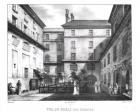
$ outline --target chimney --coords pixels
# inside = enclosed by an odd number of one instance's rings
[[[74,16],[72,12],[71,15],[71,21],[74,20]]]
[[[69,10],[68,9],[64,9],[66,10],[65,19],[66,17],[66,23],[69,22],[70,17],[69,16]]]

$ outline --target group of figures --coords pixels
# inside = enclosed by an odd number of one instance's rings
[[[12,95],[15,94],[20,95],[21,91],[21,87],[22,85],[20,80],[18,80],[16,84],[16,87],[13,87],[12,83],[8,83],[8,94]]]
[[[73,83],[74,87],[73,91],[73,95],[79,95],[81,91],[82,93],[82,91],[85,92],[89,91],[90,92],[88,89],[88,87],[94,91],[96,93],[100,93],[101,92],[101,88],[100,81],[94,80],[93,79],[94,84],[89,84],[89,83],[92,78],[90,76],[91,79],[87,81],[87,79],[84,80],[84,78],[81,78],[79,75],[78,77],[74,71],[73,73],[72,71],[71,76]],[[81,88],[80,87],[82,86],[82,90],[80,90]]]

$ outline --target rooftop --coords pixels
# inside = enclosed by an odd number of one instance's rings
[[[66,23],[62,25],[62,27],[67,29],[72,28],[78,28],[80,29],[85,28],[89,28],[87,29],[91,28],[89,29],[94,28],[111,28],[111,24],[107,22],[109,21],[107,20],[73,20],[71,21]]]
[[[44,32],[64,32],[64,29],[62,28],[44,28]]]
[[[29,5],[22,4],[20,5],[33,19],[33,21],[34,19],[36,23],[42,28],[44,28],[46,26],[43,22],[34,11]]]

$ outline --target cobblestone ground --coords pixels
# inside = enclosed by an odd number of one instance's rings
[[[21,95],[14,95],[8,96],[8,101],[38,101],[44,98],[50,97],[50,96],[54,94],[39,94],[37,93],[35,94]]]
[[[21,96],[16,95],[8,97],[8,101],[105,101],[103,100],[108,101],[112,101],[112,100],[116,101],[117,99],[117,101],[121,100],[119,101],[130,100],[124,96],[114,95],[116,96],[111,96],[105,93],[92,94],[88,94],[84,93],[79,95],[74,95],[70,93],[61,93],[53,94],[55,93],[40,94],[36,93],[36,94],[25,95]]]
[[[54,100],[62,100],[60,101],[65,100],[63,101],[68,100],[76,100],[81,101],[79,100],[84,101],[84,100],[87,101],[98,101],[107,100],[105,101],[109,100],[108,101],[112,100],[116,101],[115,100],[121,101],[122,100],[130,100],[124,96],[116,95],[111,96],[105,93],[91,94],[93,95],[84,93],[79,95],[75,95],[67,93],[63,94],[65,93],[60,93],[58,94],[53,94],[52,96],[41,99],[41,101],[45,101],[49,100],[47,101],[51,100],[49,101]]]

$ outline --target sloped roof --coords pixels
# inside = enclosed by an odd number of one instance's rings
[[[104,51],[106,47],[111,39],[111,37],[109,37],[107,38],[98,45],[95,49],[96,50],[95,55],[95,60],[99,60],[102,56],[102,54]]]
[[[64,32],[64,29],[62,28],[44,28],[44,32]]]
[[[44,23],[35,12],[29,5],[21,4],[20,5],[30,16],[33,20],[35,20],[36,23],[42,28],[44,28],[46,25]]]
[[[107,20],[73,20],[71,21],[66,23],[62,25],[62,27],[67,29],[74,28],[80,28],[78,29],[86,28],[90,29],[91,28],[111,28],[111,24],[107,22],[109,21]]]

